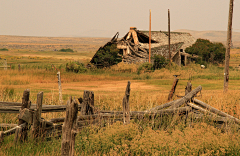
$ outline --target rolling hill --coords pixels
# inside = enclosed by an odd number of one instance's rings
[[[225,46],[226,44],[227,36],[227,32],[225,31],[198,31],[182,29],[178,29],[180,30],[174,30],[177,32],[187,32],[191,34],[191,35],[197,39],[197,38],[208,39],[213,42],[220,42],[224,44]],[[240,47],[240,32],[233,32],[232,41],[233,39],[233,46],[236,47]]]

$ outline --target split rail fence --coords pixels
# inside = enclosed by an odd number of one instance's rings
[[[220,125],[226,124],[230,122],[236,124],[240,124],[240,120],[209,105],[199,100],[195,99],[196,95],[203,89],[199,86],[193,90],[191,83],[188,83],[185,89],[185,96],[179,99],[175,100],[169,102],[144,111],[130,111],[130,105],[129,101],[130,95],[130,81],[128,81],[124,97],[122,103],[123,111],[116,111],[98,110],[94,105],[94,92],[85,90],[83,94],[83,98],[75,99],[69,98],[66,105],[43,105],[43,92],[39,92],[37,95],[37,100],[36,104],[32,104],[29,98],[30,90],[27,89],[23,92],[22,103],[8,102],[0,102],[0,113],[19,113],[18,120],[19,118],[18,124],[12,124],[4,123],[0,124],[0,128],[7,128],[8,130],[4,131],[0,131],[0,143],[4,141],[4,137],[11,135],[15,135],[14,142],[20,142],[25,141],[29,135],[28,132],[36,141],[49,138],[62,136],[62,144],[61,151],[62,155],[74,155],[74,151],[75,137],[78,130],[84,127],[95,124],[100,126],[104,123],[112,123],[116,121],[121,121],[125,124],[129,124],[131,119],[135,119],[140,120],[149,117],[154,118],[158,116],[170,115],[181,115],[185,116],[186,123],[191,125],[191,119],[197,119],[206,118]],[[66,116],[61,118],[54,118],[47,121],[41,117],[41,113],[47,113],[50,112],[66,112]],[[77,116],[79,110],[82,115]],[[172,93],[171,89],[170,93]]]

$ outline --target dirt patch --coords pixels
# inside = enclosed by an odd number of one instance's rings
[[[125,91],[127,85],[127,81],[125,80],[121,81],[89,81],[73,83],[63,84],[64,91],[65,90],[83,90],[100,91]],[[146,90],[159,90],[159,88],[155,86],[151,85],[147,85],[147,84],[143,82],[131,81],[131,90],[137,91]]]

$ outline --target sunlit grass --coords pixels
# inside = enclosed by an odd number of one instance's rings
[[[94,105],[100,110],[111,110],[122,111],[122,101],[128,80],[131,80],[130,107],[130,111],[143,111],[167,102],[167,98],[174,79],[173,75],[179,75],[179,82],[173,99],[177,99],[177,95],[184,96],[185,91],[184,89],[188,81],[192,81],[193,89],[200,85],[204,88],[196,98],[214,107],[235,117],[240,118],[240,77],[239,70],[234,68],[230,69],[229,93],[223,93],[223,67],[210,65],[205,69],[201,69],[199,65],[191,64],[185,67],[174,66],[163,69],[138,73],[138,65],[129,65],[121,64],[105,69],[90,69],[85,73],[73,73],[64,71],[64,64],[70,60],[52,59],[34,56],[24,57],[9,61],[15,67],[10,70],[0,70],[0,101],[4,101],[21,102],[22,94],[25,89],[30,89],[30,99],[32,103],[36,103],[37,93],[43,90],[44,94],[43,104],[48,105],[59,105],[59,97],[56,70],[51,68],[52,62],[61,72],[61,76],[64,105],[70,96],[77,98],[82,97],[84,89],[94,91],[95,97]],[[164,123],[159,124],[160,119],[152,120],[147,119],[134,121],[129,125],[124,125],[120,122],[112,125],[106,125],[102,128],[96,127],[92,127],[81,130],[77,136],[75,149],[76,155],[183,155],[239,155],[240,151],[239,131],[232,130],[224,132],[212,125],[203,121],[194,123],[191,128],[176,116],[166,119]],[[61,140],[46,141],[38,143],[34,143],[31,139],[27,142],[17,145],[14,144],[14,135],[4,138],[4,142],[0,147],[0,155],[60,155]],[[18,114],[0,113],[0,123],[18,123]],[[64,112],[58,113],[42,113],[42,117],[48,120],[53,118],[66,116]],[[18,71],[18,65],[21,61],[30,63],[24,66]],[[238,54],[234,54],[232,61],[234,64],[238,62]]]

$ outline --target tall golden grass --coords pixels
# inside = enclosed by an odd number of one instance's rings
[[[186,67],[173,66],[172,68],[168,68],[141,73],[137,73],[138,65],[128,65],[121,63],[110,68],[104,69],[95,69],[86,73],[69,73],[62,70],[61,76],[63,91],[63,96],[65,103],[70,95],[77,98],[82,96],[84,90],[94,90],[95,96],[95,106],[101,110],[122,110],[122,99],[124,95],[126,84],[129,79],[132,83],[132,87],[130,95],[130,111],[142,111],[167,102],[167,97],[172,85],[173,79],[173,75],[181,75],[174,98],[177,99],[176,95],[184,95],[184,89],[186,84],[190,80],[194,88],[201,84],[204,87],[197,99],[205,102],[214,107],[238,118],[240,115],[240,92],[239,71],[236,69],[230,69],[230,82],[228,94],[223,92],[223,68],[211,65],[206,69],[201,69],[199,65],[191,64]],[[231,131],[223,133],[218,129],[203,122],[196,123],[191,128],[181,123],[166,130],[162,129],[154,130],[147,124],[143,125],[133,122],[128,126],[117,123],[102,129],[94,127],[81,131],[76,142],[76,154],[79,155],[174,155],[225,155],[229,154],[240,153],[239,138],[239,131]],[[30,98],[33,104],[36,102],[37,92],[44,91],[44,104],[51,105],[58,105],[58,87],[56,74],[56,70],[31,68],[26,68],[19,71],[17,69],[7,70],[0,70],[0,101],[8,101],[21,102],[22,92],[29,87],[30,91]],[[61,146],[58,139],[54,142],[54,146],[50,149],[42,144],[26,143],[15,146],[12,142],[13,138],[9,137],[8,141],[3,144],[0,151],[5,151],[3,155],[11,155],[14,153],[9,149],[14,149],[16,153],[20,151],[25,155],[61,155],[57,149]],[[0,116],[0,123],[18,123],[17,114],[2,114]],[[65,116],[65,113],[43,113],[42,117],[46,119]],[[36,151],[21,149],[29,146]],[[50,146],[51,142],[45,143]]]

